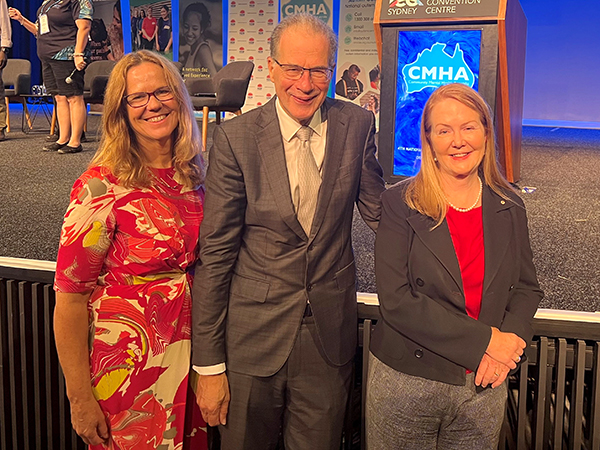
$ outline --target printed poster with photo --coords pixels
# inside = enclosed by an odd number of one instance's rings
[[[93,20],[91,25],[90,34],[91,61],[104,60],[118,60],[124,55],[123,44],[123,34],[121,8],[120,0],[100,1],[93,1],[94,13]]]
[[[188,78],[212,78],[223,66],[223,31],[222,2],[207,0],[198,1],[192,0],[181,0],[179,6],[180,17],[179,22],[179,39],[178,60],[183,66],[183,77]]]
[[[267,61],[270,51],[270,37],[278,19],[278,3],[273,0],[269,0],[265,2],[259,2],[255,0],[229,0],[229,21],[228,62],[249,60],[255,64],[251,81],[248,89],[246,101],[242,111],[246,112],[264,104],[272,98],[275,93],[274,86],[269,77]]]
[[[373,112],[378,122],[380,105],[380,71],[373,22],[375,10],[375,0],[340,0],[340,10],[338,36],[339,41],[335,85],[335,98],[351,101]]]
[[[173,24],[171,0],[164,0],[157,2],[149,2],[146,0],[131,0],[130,5],[130,19],[129,24],[131,28],[131,49],[134,51],[145,49],[161,53],[169,60],[173,60]]]

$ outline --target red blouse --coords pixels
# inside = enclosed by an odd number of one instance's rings
[[[482,213],[483,208],[479,207],[467,212],[460,212],[449,207],[446,218],[460,268],[465,298],[467,314],[474,319],[478,319],[481,307],[485,265],[484,243]]]

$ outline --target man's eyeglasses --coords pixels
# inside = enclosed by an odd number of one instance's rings
[[[174,94],[171,88],[167,86],[157,88],[154,92],[139,92],[130,94],[124,97],[124,101],[132,108],[140,108],[146,106],[149,102],[151,96],[154,96],[158,101],[163,102],[168,101],[174,98]]]
[[[321,67],[313,68],[305,68],[297,65],[287,64],[281,64],[274,58],[271,59],[280,66],[283,72],[285,77],[291,80],[298,80],[302,77],[304,72],[308,71],[313,81],[322,82],[329,81],[331,77],[333,72],[333,68],[325,68]]]

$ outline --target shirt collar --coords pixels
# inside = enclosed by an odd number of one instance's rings
[[[287,142],[290,142],[302,125],[300,124],[286,112],[280,103],[279,98],[276,98],[276,109],[282,136]],[[321,136],[323,131],[321,107],[314,114],[308,126],[319,136]]]

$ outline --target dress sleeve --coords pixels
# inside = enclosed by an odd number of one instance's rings
[[[62,228],[58,253],[54,288],[57,292],[78,293],[91,291],[95,287],[103,266],[105,256],[110,246],[115,228],[115,218],[113,212],[115,202],[114,185],[105,178],[100,171],[89,170],[76,181],[71,192],[71,200],[65,216]]]
[[[85,19],[93,20],[93,6],[91,0],[72,0],[72,8],[73,20]]]

